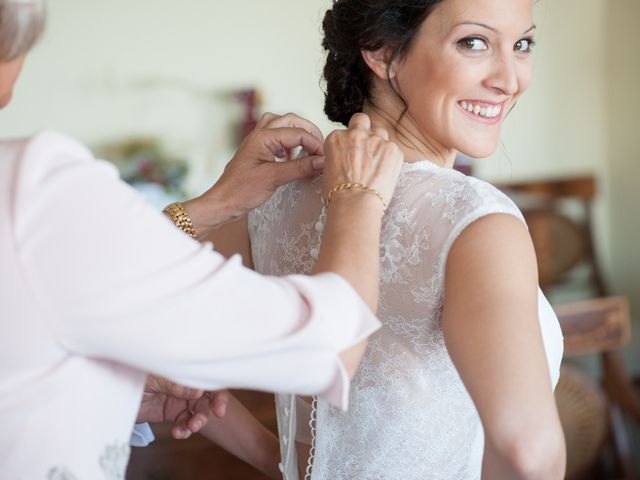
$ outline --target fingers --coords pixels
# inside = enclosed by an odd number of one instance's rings
[[[190,412],[185,408],[175,420],[174,425],[171,430],[171,435],[176,439],[188,439],[192,433],[188,426],[188,421],[190,420],[191,416]]]
[[[204,391],[200,389],[195,389],[187,387],[173,383],[168,383],[168,390],[166,393],[172,396],[177,398],[186,400],[197,399],[203,396]]]
[[[372,128],[372,133],[388,141],[389,139],[389,134],[387,130],[381,127],[376,127]]]
[[[259,137],[266,147],[272,152],[274,156],[281,158],[285,157],[288,151],[297,147],[301,147],[312,155],[323,155],[323,142],[303,129],[299,128],[293,128],[284,127],[280,128],[271,128],[260,131]]]
[[[204,395],[200,399],[183,403],[185,407],[179,414],[173,423],[175,423],[171,431],[172,436],[176,439],[185,439],[190,438],[191,434],[196,433],[206,425],[210,417],[211,405],[211,400],[208,395]]]
[[[367,114],[361,113],[355,113],[351,118],[348,129],[360,129],[371,130],[371,123],[370,119]]]
[[[358,113],[353,115],[350,121],[349,125],[349,129],[357,129],[370,130],[372,134],[380,137],[385,140],[389,140],[389,133],[385,128],[381,127],[372,127],[370,117],[363,113]]]
[[[226,390],[221,390],[223,391],[213,392],[209,395],[211,399],[211,410],[217,418],[223,418],[226,413],[227,406],[229,402],[230,393]]]
[[[144,390],[149,393],[159,393],[186,400],[199,398],[204,394],[203,390],[191,388],[177,384],[163,377],[152,375],[148,375]]]
[[[345,182],[361,183],[375,189],[380,195],[384,204],[388,204],[394,190],[404,156],[401,149],[390,140],[389,132],[385,129],[378,126],[372,127],[370,118],[363,114],[357,114],[352,117],[348,130],[336,130],[329,135],[325,144],[325,151],[328,159],[324,174],[322,189],[325,195],[334,187]]]
[[[226,413],[226,409],[229,402],[230,394],[227,390],[209,393],[194,401],[185,402],[184,407],[175,420],[175,424],[171,431],[172,436],[176,439],[187,439],[194,433],[199,432],[208,422],[212,411],[217,417],[222,418]]]
[[[266,125],[273,120],[279,116],[269,112],[265,112],[260,118],[256,125],[256,128],[266,128]]]
[[[317,175],[321,173],[325,163],[324,157],[316,156],[310,156],[294,160],[290,160],[286,162],[278,163],[273,164],[274,183],[276,187],[287,184],[293,181]]]
[[[209,419],[211,408],[212,410],[211,399],[208,395],[205,395],[196,402],[191,413],[191,418],[188,419],[187,426],[192,433],[197,433],[201,428],[205,426]]]
[[[321,143],[325,140],[319,128],[313,123],[295,114],[291,113],[281,116],[270,113],[264,113],[257,124],[257,128],[299,128],[305,130],[311,135],[317,138]]]

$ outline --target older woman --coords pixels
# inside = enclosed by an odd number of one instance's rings
[[[95,159],[85,147],[61,134],[46,130],[30,138],[0,141],[0,292],[2,344],[0,351],[0,462],[3,478],[122,479],[128,458],[128,442],[147,372],[157,373],[183,385],[210,390],[228,386],[313,393],[340,407],[346,406],[350,378],[359,362],[366,337],[379,326],[371,311],[377,304],[377,252],[383,206],[393,191],[403,156],[382,130],[371,130],[365,118],[356,116],[349,130],[337,134],[324,148],[319,131],[300,118],[268,115],[247,139],[218,183],[203,196],[169,210],[178,225],[198,238],[264,201],[278,185],[311,172],[326,152],[325,191],[334,191],[325,235],[326,241],[312,275],[271,279],[245,269],[237,259],[227,261],[209,247],[192,240],[119,180],[113,167]],[[44,21],[43,0],[0,0],[0,100],[6,106],[25,56],[40,34]],[[272,162],[274,156],[300,145],[313,155],[300,163],[280,165]]]

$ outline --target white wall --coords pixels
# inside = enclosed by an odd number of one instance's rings
[[[137,133],[161,134],[170,142],[215,157],[224,156],[224,134],[230,112],[228,104],[219,94],[240,86],[257,86],[263,91],[267,109],[282,112],[294,110],[313,119],[326,131],[332,126],[322,115],[320,25],[323,10],[330,0],[283,0],[228,2],[205,0],[168,1],[164,0],[112,0],[105,2],[81,0],[56,0],[50,3],[50,19],[47,34],[27,65],[13,105],[0,116],[0,127],[4,133],[24,133],[43,126],[54,126],[70,132],[90,143]],[[604,66],[606,0],[541,0],[536,7],[536,21],[539,27],[535,81],[505,127],[504,146],[493,158],[477,162],[477,173],[489,179],[516,179],[602,169],[606,146],[606,72]]]
[[[615,291],[627,295],[632,301],[632,305],[637,317],[640,312],[640,132],[638,117],[640,110],[640,54],[637,50],[637,37],[640,24],[640,3],[636,0],[616,0],[609,3],[609,14],[607,20],[607,69],[610,75],[610,87],[608,91],[609,109],[609,122],[608,181],[611,200],[609,206],[613,280]]]
[[[606,156],[606,103],[607,75],[603,53],[606,45],[606,0],[541,0],[534,6],[534,16],[537,28],[534,62],[534,79],[529,90],[522,98],[505,125],[503,133],[503,147],[491,158],[476,162],[477,172],[483,177],[502,180],[557,176],[595,171],[601,173]]]
[[[537,27],[534,80],[528,92],[522,98],[503,129],[503,145],[491,158],[476,161],[476,174],[488,180],[504,182],[540,178],[552,178],[593,173],[597,179],[597,195],[594,205],[596,247],[606,276],[610,284],[614,277],[610,209],[608,170],[609,146],[609,100],[607,94],[611,87],[611,76],[607,65],[608,25],[608,14],[611,2],[607,0],[540,0],[534,6],[534,16]]]
[[[295,110],[326,126],[321,109],[322,95],[318,80],[321,67],[320,26],[321,14],[328,0],[260,0],[233,2],[206,0],[108,0],[55,0],[50,3],[48,29],[43,40],[30,57],[10,108],[0,114],[0,129],[4,135],[24,134],[46,126],[64,130],[93,145],[111,139],[138,134],[159,135],[174,148],[187,153],[197,165],[193,177],[215,176],[229,152],[228,132],[229,116],[239,114],[222,94],[242,86],[257,86],[263,91],[266,109],[281,112]]]
[[[50,19],[46,36],[29,59],[12,105],[0,114],[0,130],[4,136],[30,133],[37,128],[52,127],[68,132],[94,146],[109,140],[141,134],[160,136],[169,147],[193,159],[191,187],[198,190],[215,178],[230,155],[229,122],[237,120],[238,111],[223,95],[234,87],[258,86],[264,94],[265,109],[280,112],[294,110],[318,123],[326,133],[332,128],[322,114],[320,26],[323,11],[331,0],[248,0],[232,2],[217,0],[56,0],[50,2]],[[637,87],[640,80],[635,30],[640,23],[637,0],[539,0],[535,16],[539,28],[535,81],[508,121],[504,133],[504,147],[491,158],[475,162],[478,176],[500,181],[594,172],[602,180],[597,212],[599,245],[610,277],[615,280],[617,288],[632,295],[639,306],[640,239],[637,218],[631,205],[639,205],[637,181],[639,177],[636,114],[640,109]]]

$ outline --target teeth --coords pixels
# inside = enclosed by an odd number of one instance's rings
[[[501,111],[501,107],[497,105],[490,107],[482,107],[479,105],[474,105],[466,101],[459,102],[461,107],[471,113],[487,118],[494,118],[498,116]]]

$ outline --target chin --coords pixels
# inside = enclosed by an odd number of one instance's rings
[[[476,142],[472,144],[468,142],[465,142],[465,145],[459,145],[456,150],[468,157],[475,158],[483,158],[491,156],[496,150],[499,142]]]

